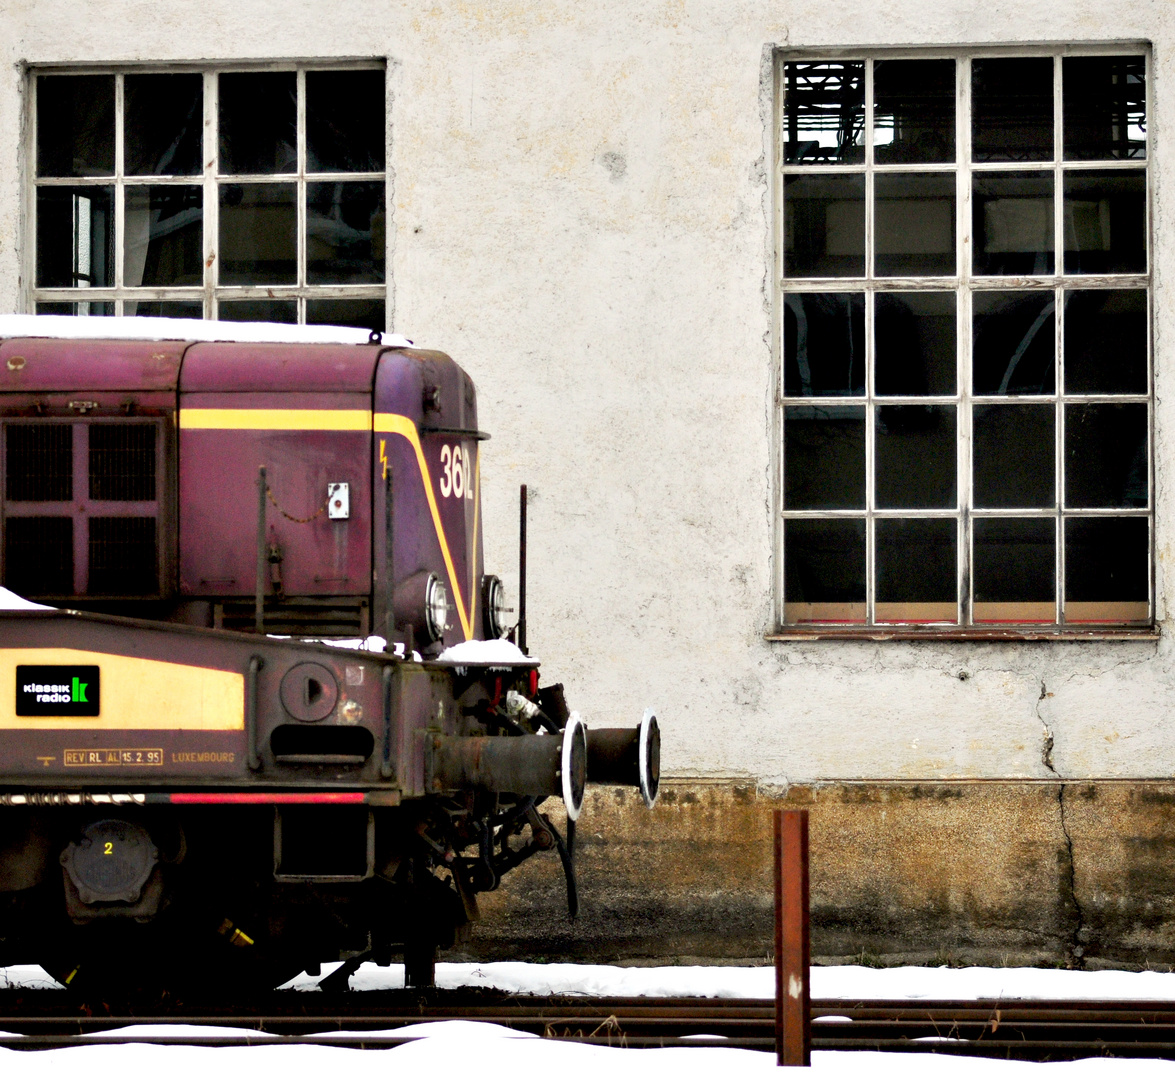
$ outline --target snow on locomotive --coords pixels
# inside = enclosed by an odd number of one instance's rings
[[[447,355],[356,331],[166,320],[5,316],[0,318],[0,448],[3,582],[15,596],[0,614],[0,964],[37,963],[71,985],[192,985],[213,971],[265,986],[331,959],[345,959],[339,981],[362,960],[404,956],[409,984],[430,984],[437,949],[450,946],[477,916],[477,894],[536,851],[559,853],[574,907],[573,828],[588,781],[638,785],[650,806],[658,788],[659,735],[650,712],[637,728],[590,730],[565,706],[561,686],[539,687],[538,664],[509,638],[500,580],[482,572],[479,442],[474,384]],[[566,804],[566,838],[539,808],[552,796]]]

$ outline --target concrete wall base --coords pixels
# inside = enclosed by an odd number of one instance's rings
[[[671,780],[651,813],[628,789],[591,790],[580,822],[577,858],[582,914],[574,924],[567,919],[562,876],[556,858],[539,856],[510,875],[498,892],[481,896],[483,918],[462,954],[468,958],[643,963],[768,963],[772,941],[771,810],[806,806],[810,811],[813,962],[832,963],[1163,968],[1175,965],[1175,781],[1004,782],[833,782],[759,791],[753,782]]]

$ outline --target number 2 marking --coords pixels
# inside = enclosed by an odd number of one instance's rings
[[[113,855],[113,842],[107,841],[104,846],[104,855]]]
[[[440,459],[443,470],[439,485],[441,495],[445,498],[453,496],[470,500],[474,498],[474,487],[473,472],[469,452],[460,445],[444,444],[441,450]]]

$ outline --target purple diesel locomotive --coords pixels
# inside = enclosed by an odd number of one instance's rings
[[[562,686],[539,687],[538,666],[507,622],[501,583],[482,566],[479,431],[473,382],[448,356],[357,331],[172,320],[0,316],[0,455],[4,608],[0,613],[0,964],[38,963],[70,986],[198,985],[208,978],[265,986],[338,958],[337,986],[363,961],[403,956],[409,985],[431,984],[437,948],[449,948],[477,916],[477,895],[535,852],[554,851],[562,861],[574,913],[574,828],[586,782],[636,785],[651,806],[659,781],[659,734],[651,711],[635,728],[590,730],[564,704]],[[566,805],[566,837],[539,808],[552,796]]]

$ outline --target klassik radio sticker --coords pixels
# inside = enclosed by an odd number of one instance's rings
[[[16,715],[49,717],[100,716],[100,668],[96,665],[16,665]]]

